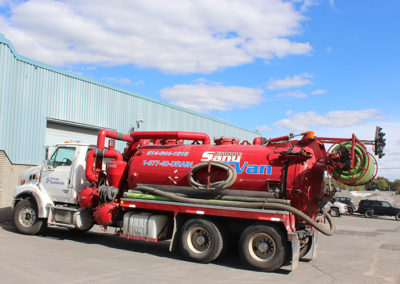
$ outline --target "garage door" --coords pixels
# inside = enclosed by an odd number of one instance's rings
[[[79,141],[82,143],[97,144],[97,136],[99,129],[93,129],[85,127],[74,126],[58,123],[48,121],[46,131],[46,145],[54,145],[58,143],[63,143],[66,141]]]

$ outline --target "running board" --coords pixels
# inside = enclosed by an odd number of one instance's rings
[[[50,227],[64,227],[72,229],[76,228],[75,227],[75,225],[62,223],[54,222],[49,223],[48,221],[47,225]]]
[[[79,211],[78,210],[77,208],[74,208],[62,206],[48,206],[49,212],[47,224],[49,226],[64,227],[72,229],[76,227],[74,223],[74,214]]]

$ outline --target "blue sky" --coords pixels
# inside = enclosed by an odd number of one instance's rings
[[[357,1],[319,0],[292,0],[236,1],[232,0],[170,1],[155,0],[143,1],[105,1],[74,0],[54,1],[46,0],[12,1],[0,0],[0,30],[21,55],[154,98],[191,109],[252,130],[258,129],[264,137],[274,137],[292,132],[299,133],[306,130],[314,130],[317,136],[350,137],[353,132],[363,139],[373,139],[375,125],[381,125],[387,133],[387,154],[380,162],[379,174],[391,179],[400,178],[400,117],[399,113],[400,91],[400,0],[361,0]]]

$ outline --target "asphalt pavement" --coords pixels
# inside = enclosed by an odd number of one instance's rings
[[[335,219],[338,231],[330,238],[319,233],[318,258],[311,261],[301,261],[296,271],[291,272],[285,268],[273,273],[268,273],[249,270],[241,263],[237,249],[230,250],[225,256],[211,264],[199,264],[187,260],[178,252],[168,253],[169,242],[151,243],[122,239],[113,235],[113,230],[103,231],[99,226],[84,234],[76,233],[62,229],[48,229],[43,235],[31,236],[18,234],[11,223],[0,223],[0,283],[126,283],[248,283],[396,283],[400,283],[400,222],[388,217],[368,219],[362,216],[342,216]]]

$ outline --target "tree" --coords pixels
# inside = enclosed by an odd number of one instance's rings
[[[385,191],[389,190],[390,186],[389,187],[390,183],[386,178],[382,177],[376,177],[376,179],[375,179],[371,182],[366,185],[366,190],[374,190],[379,189],[377,190]]]
[[[390,182],[390,187],[392,191],[396,191],[398,195],[399,193],[400,195],[400,179],[396,179],[392,182]]]

